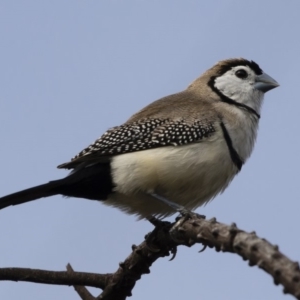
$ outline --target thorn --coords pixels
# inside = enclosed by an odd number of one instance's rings
[[[250,250],[254,252],[258,250],[258,249],[257,245],[252,245],[250,248]]]
[[[279,251],[279,246],[278,245],[274,245],[273,248],[275,251]]]
[[[273,281],[275,285],[279,285],[279,282],[275,277]],[[284,293],[285,293],[285,292],[284,291]]]
[[[221,251],[224,252],[226,251],[226,247],[223,243],[221,246]]]
[[[280,269],[276,269],[274,272],[274,274],[276,277],[280,277],[281,275],[281,270]]]
[[[234,245],[233,249],[234,249],[239,252],[240,252],[244,249],[242,248],[245,248],[245,243],[243,242],[238,242]]]
[[[299,276],[295,276],[292,278],[293,282],[298,283],[300,280]]]
[[[219,246],[216,246],[215,248],[216,252],[220,252],[220,250],[221,250]]]
[[[249,233],[252,234],[250,235],[256,236],[256,231],[253,231]]]
[[[219,230],[218,229],[214,229],[213,231],[212,229],[212,233],[215,238],[217,238],[219,234]]]
[[[137,274],[136,275],[136,279],[139,280],[141,279],[141,275]]]
[[[138,248],[137,247],[134,243],[131,247],[132,251],[134,251]]]
[[[123,270],[125,267],[125,263],[124,262],[120,262],[119,265]]]
[[[150,272],[150,271],[149,267],[145,267],[143,271],[145,275],[146,274],[149,274]]]
[[[191,246],[195,244],[195,242],[191,237],[188,241],[188,245]]]
[[[237,252],[241,252],[242,250],[241,244],[240,243],[234,246],[234,250]]]
[[[294,262],[293,265],[295,271],[299,271],[300,269],[299,263],[298,262]]]
[[[282,255],[278,252],[276,252],[272,254],[272,258],[274,259],[278,259],[282,257]]]
[[[202,249],[201,249],[197,252],[200,253],[204,252],[207,247],[207,245],[203,245]]]
[[[250,260],[249,259],[248,265],[251,266],[255,266],[256,264],[254,261]]]
[[[218,220],[214,217],[208,220],[208,221],[212,223],[216,223],[217,221]]]
[[[284,288],[283,291],[284,295],[285,294],[289,293],[288,289],[286,288]]]
[[[126,296],[131,297],[132,295],[132,294],[129,290],[126,294]]]
[[[142,250],[141,249],[137,249],[136,248],[135,253],[141,255],[142,254]]]
[[[263,268],[263,262],[264,264],[263,260],[259,260],[257,263],[257,265],[259,268]]]
[[[236,223],[232,223],[230,226],[229,231],[231,235],[236,234],[237,230],[237,226]]]

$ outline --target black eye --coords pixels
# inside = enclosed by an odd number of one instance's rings
[[[235,74],[238,78],[245,79],[248,77],[248,73],[243,69],[240,69],[236,71]]]

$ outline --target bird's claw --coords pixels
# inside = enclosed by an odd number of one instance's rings
[[[174,246],[171,250],[172,257],[168,260],[171,261],[174,259],[175,259],[175,258],[177,254],[177,246]]]
[[[200,253],[204,252],[207,247],[207,245],[203,245],[202,249],[201,249],[197,252]]]

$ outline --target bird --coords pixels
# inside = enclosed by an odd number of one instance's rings
[[[5,196],[0,199],[0,209],[10,206],[60,194],[66,197],[74,197],[100,201],[104,204],[117,208],[126,213],[134,215],[139,219],[155,217],[162,218],[170,216],[182,208],[192,211],[211,200],[217,195],[225,190],[250,156],[255,144],[262,105],[265,93],[279,86],[277,82],[267,74],[253,61],[242,58],[232,58],[218,62],[190,84],[185,90],[162,98],[153,102],[133,115],[124,124],[109,129],[99,138],[66,163],[59,165],[58,168],[72,170],[66,177]]]

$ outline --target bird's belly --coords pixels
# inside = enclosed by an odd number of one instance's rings
[[[211,199],[220,192],[224,190],[237,172],[237,169],[231,160],[226,143],[221,139],[215,139],[213,140],[186,146],[168,147],[164,147],[116,156],[112,161],[112,174],[114,185],[116,186],[115,191],[109,198],[106,204],[116,206],[129,213],[136,214],[142,217],[153,215],[165,216],[175,213],[171,208],[148,195],[152,193],[158,194],[191,210],[196,208]]]

